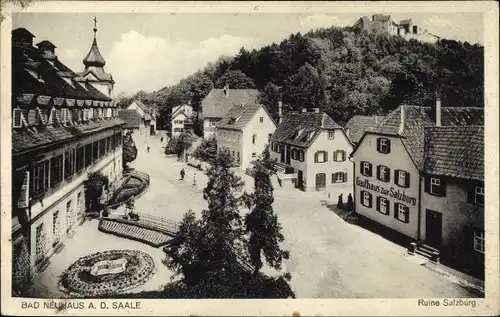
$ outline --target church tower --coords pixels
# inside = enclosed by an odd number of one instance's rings
[[[75,80],[82,82],[87,82],[96,88],[109,97],[113,98],[114,81],[111,74],[104,72],[104,66],[106,63],[99,50],[97,44],[96,36],[97,30],[97,21],[94,17],[94,37],[92,45],[89,52],[86,56],[83,61],[85,68],[83,72],[79,73]]]

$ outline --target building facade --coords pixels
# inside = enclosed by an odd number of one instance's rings
[[[392,112],[377,126],[364,133],[359,143],[352,154],[355,178],[354,187],[354,200],[355,210],[358,214],[375,222],[399,234],[408,242],[417,242],[419,250],[424,254],[431,255],[435,251],[450,259],[449,252],[457,254],[448,247],[457,244],[449,241],[457,239],[456,231],[464,231],[463,227],[484,228],[481,212],[472,212],[473,208],[467,204],[468,196],[471,186],[479,179],[467,180],[467,178],[443,174],[443,170],[430,169],[432,160],[443,164],[444,160],[436,157],[435,153],[456,156],[454,163],[458,170],[463,170],[464,158],[455,150],[445,148],[446,141],[456,144],[451,136],[430,135],[432,129],[451,130],[461,130],[478,129],[477,125],[482,125],[484,121],[483,108],[465,107],[454,108],[442,107],[438,100],[434,107],[401,106]],[[445,184],[445,180],[449,187],[445,198],[438,195],[436,184]],[[482,153],[469,156],[478,158],[481,165]],[[462,145],[472,141],[468,138],[461,141]],[[431,223],[430,228],[426,228],[427,221]],[[483,169],[475,169],[480,175]],[[432,181],[432,194],[430,187]]]
[[[193,113],[193,108],[189,105],[182,105],[173,108],[171,118],[171,136],[179,136],[185,129],[185,124],[189,124],[191,120]]]
[[[143,102],[139,100],[135,100],[124,109],[119,110],[118,114],[120,118],[126,122],[123,128],[125,133],[132,132],[132,137],[138,149],[141,148],[148,144],[150,136],[156,134],[156,112],[152,107],[148,106]]]
[[[231,108],[238,105],[255,105],[259,104],[259,91],[255,89],[230,89],[227,84],[223,89],[212,89],[202,101],[201,104],[201,113],[199,113],[199,118],[203,120],[203,132],[204,138],[208,138],[211,136],[215,136],[217,123],[224,117]]]
[[[116,106],[111,97],[113,82],[110,75],[107,85],[112,89],[101,90],[102,83],[80,81],[80,74],[72,71],[59,61],[55,53],[55,46],[46,40],[35,47],[33,43],[34,35],[20,27],[12,32],[12,191],[13,295],[21,295],[36,275],[48,265],[51,255],[62,248],[66,239],[72,236],[73,228],[83,221],[86,211],[84,183],[90,173],[99,172],[108,177],[111,191],[113,182],[121,178],[122,170],[121,164],[122,154],[121,142],[123,121],[118,118]],[[85,67],[96,67],[95,57],[100,55],[95,37],[94,42],[84,62]]]
[[[251,105],[247,106],[237,105],[232,108],[219,122],[216,127],[216,131],[217,146],[218,150],[227,150],[231,155],[236,165],[244,169],[248,168],[252,161],[258,158],[270,140],[271,136],[276,129],[276,124],[268,112],[263,105]]]
[[[326,114],[315,108],[312,113],[303,108],[302,112],[288,112],[283,118],[276,131],[271,137],[271,158],[276,159],[279,166],[284,167],[282,171],[289,174],[294,174],[296,187],[305,191],[315,191],[324,190],[337,195],[342,194],[346,196],[351,193],[353,180],[352,169],[352,162],[349,161],[348,156],[352,151],[353,145],[348,138],[343,128],[336,123]]]

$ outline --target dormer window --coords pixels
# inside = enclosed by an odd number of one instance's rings
[[[49,123],[49,124],[53,124],[56,123],[56,109],[54,108],[52,108],[50,112]]]
[[[311,140],[312,136],[313,138],[314,132],[312,131],[310,132],[308,132],[307,139],[307,140]]]
[[[22,127],[22,114],[21,109],[17,108],[15,109],[13,109],[13,126],[14,128],[18,128]]]
[[[62,109],[61,110],[61,117],[60,119],[61,123],[66,123],[68,120],[68,109],[64,108]]]

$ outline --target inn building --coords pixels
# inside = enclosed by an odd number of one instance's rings
[[[98,49],[96,37],[97,28],[94,28],[94,39],[89,52],[83,61],[84,69],[80,74],[72,71],[59,60],[56,53],[56,46],[47,40],[42,41],[35,46],[33,40],[35,36],[23,27],[12,31],[12,203],[13,295],[21,295],[37,274],[49,265],[51,255],[63,248],[65,240],[72,236],[73,229],[82,221],[86,211],[84,183],[90,173],[99,171],[109,179],[110,184],[122,177],[122,153],[121,142],[123,121],[119,119],[116,106],[112,98],[114,82],[111,75],[104,71],[105,62]]]
[[[353,151],[353,145],[347,136],[344,129],[333,120],[328,114],[321,112],[317,107],[310,111],[302,108],[301,112],[291,111],[285,114],[275,132],[271,137],[271,158],[277,160],[278,168],[286,174],[292,175],[296,187],[305,191],[326,191],[337,195],[342,194],[346,197],[352,190],[353,175],[352,170],[352,163],[347,155]],[[281,108],[277,111],[281,114]]]
[[[476,207],[467,203],[469,191],[485,192],[480,186],[483,176],[482,169],[475,165],[482,165],[482,147],[472,145],[474,138],[482,139],[482,127],[484,123],[484,108],[468,107],[441,107],[441,103],[438,99],[433,107],[422,107],[403,105],[394,110],[378,125],[365,133],[351,155],[354,165],[354,191],[355,210],[358,214],[398,233],[409,243],[413,241],[417,243],[419,252],[430,257],[434,252],[441,253],[444,261],[450,253],[455,255],[460,254],[463,244],[459,241],[457,232],[463,233],[466,227],[476,228],[478,238],[484,227],[482,212],[475,212]],[[445,184],[448,179],[451,187],[449,197],[436,198],[445,193],[438,190],[438,184]],[[469,143],[476,153],[459,153],[458,147],[463,152]],[[472,163],[465,159],[468,154],[469,159],[476,157],[478,162]],[[469,131],[460,138],[459,133],[451,131]],[[461,169],[466,175],[458,173]],[[440,155],[448,159],[443,160]],[[469,238],[473,239],[472,233]]]

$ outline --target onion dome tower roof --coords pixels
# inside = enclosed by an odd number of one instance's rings
[[[103,67],[106,63],[99,50],[97,45],[96,36],[97,29],[96,26],[96,20],[94,17],[94,37],[92,45],[90,50],[86,57],[84,58],[83,63],[86,67],[93,66],[99,67]]]

